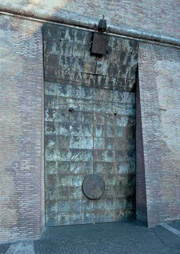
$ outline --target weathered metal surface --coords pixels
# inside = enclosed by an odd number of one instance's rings
[[[87,198],[92,199],[90,200],[95,200],[101,198],[105,190],[105,184],[104,180],[102,176],[98,174],[89,174],[91,175],[87,175],[83,181],[82,188],[83,192]]]
[[[137,42],[109,37],[109,54],[100,58],[90,55],[90,49],[92,36],[91,32],[60,26],[46,25],[43,30],[44,38],[45,96],[45,165],[46,187],[46,226],[100,222],[124,220],[133,217],[135,212],[135,149],[134,145],[135,127],[135,97],[134,88],[136,80],[137,58]],[[82,192],[82,180],[89,174],[101,174],[106,184],[104,195],[98,200],[89,200]]]
[[[92,48],[91,53],[94,54],[101,55],[105,55],[107,53],[108,37],[108,36],[101,33],[94,33],[93,37]]]
[[[127,40],[109,36],[108,49],[109,54],[106,54],[102,59],[95,56],[90,57],[90,51],[92,40],[92,32],[74,29],[56,25],[48,25],[48,24],[43,27],[44,39],[44,48],[45,52],[44,57],[45,79],[46,82],[56,82],[56,83],[64,81],[69,84],[77,85],[81,85],[106,89],[124,91],[128,92],[134,91],[134,87],[136,82],[137,58],[138,43],[133,40]]]

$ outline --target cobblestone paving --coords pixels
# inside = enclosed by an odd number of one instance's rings
[[[32,242],[28,242],[12,244],[8,250],[9,245],[0,245],[0,254],[19,254],[24,253],[28,254],[32,253],[41,254],[82,254],[123,254],[180,254],[180,245],[168,247],[167,238],[169,242],[173,243],[175,238],[173,234],[162,227],[161,232],[158,227],[156,228],[148,228],[136,222],[118,222],[114,223],[94,224],[73,226],[49,227],[44,232],[41,239],[34,241],[34,248],[32,248]]]

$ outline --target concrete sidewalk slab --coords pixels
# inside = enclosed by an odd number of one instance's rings
[[[180,221],[174,221],[176,222],[169,223],[167,224],[174,228],[180,231]]]
[[[166,228],[162,226],[158,226],[153,229],[153,230],[161,240],[166,246],[174,249],[178,249],[180,254],[180,236],[177,235],[171,231]]]

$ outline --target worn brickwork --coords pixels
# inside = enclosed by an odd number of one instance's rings
[[[135,211],[135,95],[134,88],[136,80],[137,62],[137,42],[113,37],[109,37],[108,54],[103,57],[90,56],[92,33],[86,31],[54,25],[44,25],[44,49],[45,83],[45,164],[46,186],[46,226],[59,225],[113,221],[133,218]],[[99,200],[90,200],[82,193],[82,182],[86,175],[94,173],[102,175],[105,181],[105,192]]]
[[[42,36],[39,24],[37,23],[15,18],[11,18],[7,16],[1,16],[0,19],[0,112],[0,242],[11,241],[34,238],[39,237],[41,229],[43,225],[43,196],[43,165],[42,142],[43,134],[42,130],[43,118],[42,104],[43,82]]]
[[[104,14],[109,23],[107,24],[123,29],[129,30],[133,29],[137,31],[169,36],[171,37],[180,38],[180,0],[171,0],[167,1],[161,0],[120,0],[84,0],[86,1],[78,0],[60,0],[58,1],[54,0],[50,1],[46,0],[7,0],[5,1],[1,1],[0,8],[3,10],[27,13],[32,16],[38,16],[42,18],[48,18],[54,20],[63,20],[64,18],[67,20],[73,20],[77,22],[90,23],[96,23]]]
[[[180,104],[180,71],[180,50],[170,48],[144,44],[140,44],[139,57],[139,90],[141,106],[142,128],[143,140],[145,179],[146,179],[147,215],[147,221],[149,226],[155,225],[163,221],[168,221],[180,219],[180,133],[180,110],[179,112]]]
[[[138,79],[136,86],[136,219],[141,221],[147,224],[147,216],[146,189],[145,178],[144,159],[143,137],[142,135],[142,125],[141,108],[141,104],[139,86],[139,81]]]

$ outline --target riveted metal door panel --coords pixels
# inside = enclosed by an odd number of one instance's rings
[[[107,54],[101,57],[90,55],[92,32],[56,25],[46,24],[43,29],[44,43],[45,98],[45,180],[46,202],[46,225],[51,226],[125,220],[133,218],[135,211],[135,92],[137,61],[137,45],[136,41],[109,36]],[[90,181],[83,180],[90,174]],[[89,191],[83,191],[83,183],[88,184],[84,189]],[[98,182],[102,186],[99,190]]]

